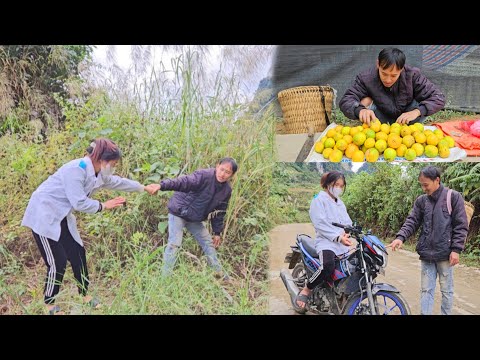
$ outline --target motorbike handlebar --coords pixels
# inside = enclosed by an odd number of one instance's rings
[[[345,225],[333,222],[331,224],[337,227],[343,228],[347,234],[352,233],[360,234],[362,230],[361,227],[354,227],[350,225]]]

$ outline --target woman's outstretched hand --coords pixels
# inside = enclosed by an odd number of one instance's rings
[[[158,184],[150,184],[146,186],[144,186],[144,190],[148,192],[150,195],[154,195],[159,191],[161,186]]]
[[[115,198],[107,201],[103,203],[102,202],[103,209],[112,209],[116,207],[121,206],[126,203],[126,199],[123,197],[117,197]]]

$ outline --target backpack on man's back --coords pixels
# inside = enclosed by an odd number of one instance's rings
[[[464,204],[467,216],[467,221],[468,225],[469,225],[474,212],[475,208],[473,204],[465,200],[464,199]],[[450,215],[451,215],[452,211],[452,207],[451,198],[453,190],[449,188],[447,192],[447,208]]]

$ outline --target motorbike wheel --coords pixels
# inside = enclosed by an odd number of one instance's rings
[[[408,305],[404,298],[399,293],[387,291],[378,291],[374,297],[375,304],[378,315],[410,315],[410,310]],[[359,293],[347,302],[343,315],[370,315],[370,311],[367,298],[365,296],[362,300]]]
[[[300,290],[305,286],[305,269],[303,263],[297,263],[294,268],[292,272],[292,277],[295,283]],[[291,300],[294,311],[300,314],[304,314],[308,311],[304,308],[300,308],[296,303],[296,299]]]
[[[299,288],[303,288],[305,285],[306,274],[305,269],[303,263],[297,263],[294,268],[292,272],[292,277]]]

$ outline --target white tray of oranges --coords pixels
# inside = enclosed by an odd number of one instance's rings
[[[454,139],[444,134],[442,130],[434,126],[424,126],[423,124],[401,125],[397,123],[391,124],[381,124],[379,120],[374,120],[369,127],[365,124],[357,126],[344,126],[332,123],[324,130],[312,148],[305,162],[380,162],[384,161],[393,162],[448,162],[461,160],[467,157],[465,150],[456,147]]]

